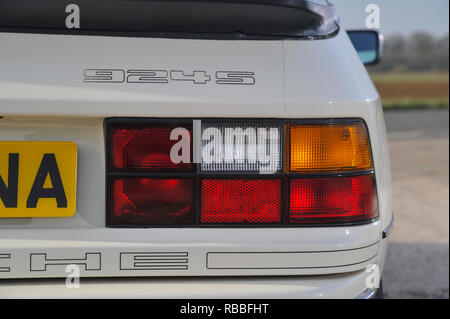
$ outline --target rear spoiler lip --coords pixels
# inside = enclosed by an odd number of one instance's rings
[[[50,35],[79,36],[90,36],[113,37],[144,38],[178,39],[201,40],[253,40],[257,41],[286,40],[321,40],[335,37],[340,32],[340,27],[328,34],[324,35],[266,35],[239,33],[223,33],[169,32],[154,32],[132,31],[98,30],[93,31],[83,30],[65,30],[46,28],[31,28],[3,27],[0,26],[0,33],[12,33]]]
[[[69,29],[64,25],[67,14],[62,6],[57,9],[46,10],[42,3],[52,8],[57,0],[36,0],[31,3],[41,3],[38,9],[34,6],[27,7],[28,0],[1,0],[0,5],[0,32],[40,34],[51,34],[135,37],[197,39],[241,40],[320,39],[333,37],[340,31],[340,25],[333,5],[322,5],[306,0],[166,0],[162,1],[154,0],[99,0],[106,4],[116,5],[119,7],[109,6],[104,9],[111,20],[106,22],[104,17],[94,20],[99,16],[98,11],[99,1],[95,2],[97,8],[86,0],[79,0],[81,27],[77,29]],[[178,5],[191,7],[191,14],[201,12],[195,10],[196,6],[203,12],[208,12],[204,29],[198,19],[194,20],[194,24],[186,22],[187,28],[182,28],[183,25],[174,21],[175,29],[165,30],[168,20],[173,17],[168,16],[164,24],[158,27],[158,22],[148,25],[145,14],[152,9],[161,8],[165,14],[168,7]],[[216,23],[214,14],[237,19],[234,14],[231,6],[242,6],[248,10],[251,23],[243,19],[235,26],[226,19],[216,25],[218,30],[211,30],[211,23]],[[147,12],[142,11],[141,21],[136,21],[136,17],[131,13],[129,17],[121,11],[120,23],[126,28],[115,27],[118,11],[124,7],[142,6],[148,5]],[[315,23],[301,25],[301,19],[292,19],[297,15],[305,14]],[[280,19],[266,16],[268,8],[282,11],[275,11],[274,16],[279,13]],[[282,19],[282,13],[288,13],[291,20],[287,22]],[[258,24],[257,18],[271,19]],[[230,5],[229,12],[222,10]],[[33,21],[27,22],[31,16]],[[292,25],[298,20],[298,25]],[[126,25],[129,18],[130,25]],[[42,20],[42,25],[37,22]],[[179,20],[183,20],[181,14]],[[196,30],[185,30],[190,28]],[[289,27],[285,26],[290,23]]]

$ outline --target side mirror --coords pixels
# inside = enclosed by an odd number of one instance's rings
[[[383,36],[375,30],[352,30],[347,32],[352,42],[362,61],[366,65],[371,65],[375,64],[379,62],[381,58],[383,49]]]

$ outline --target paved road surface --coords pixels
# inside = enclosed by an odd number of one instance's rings
[[[395,227],[390,240],[391,244],[388,253],[383,278],[386,298],[449,298],[449,113],[447,109],[438,111],[387,111],[385,115],[390,147],[393,183],[393,204],[395,216]]]

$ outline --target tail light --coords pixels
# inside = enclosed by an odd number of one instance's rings
[[[203,179],[201,182],[201,224],[252,224],[279,223],[281,220],[281,179]]]
[[[282,158],[281,127],[274,125],[259,125],[207,124],[202,125],[202,151],[201,172],[253,172],[270,173],[282,171]]]
[[[375,218],[377,213],[377,206],[375,190],[375,181],[373,175],[363,175],[361,176],[350,176],[307,178],[298,178],[290,180],[289,212],[288,218],[290,223],[323,223],[346,222],[353,222]]]
[[[367,170],[373,168],[372,157],[370,151],[370,145],[366,128],[363,122],[357,122],[349,124],[335,124],[325,125],[321,124],[305,125],[291,124],[287,127],[289,143],[288,144],[288,168],[289,172],[296,173],[334,172],[358,171]]]
[[[378,217],[376,187],[369,136],[365,123],[359,119],[337,120],[309,120],[293,121],[271,120],[202,120],[200,127],[187,120],[109,119],[106,123],[107,147],[107,182],[108,186],[107,207],[107,225],[111,227],[192,226],[238,225],[289,226],[344,224],[368,222]],[[174,162],[173,157],[174,152],[179,155]],[[184,148],[178,147],[184,141]]]
[[[179,127],[172,125],[160,126],[162,125],[156,125],[151,127],[143,127],[139,128],[127,127],[120,127],[112,129],[112,143],[111,147],[112,151],[112,169],[117,169],[149,171],[183,171],[193,170],[192,157],[189,153],[189,161],[176,163],[172,162],[170,154],[172,148],[182,136],[190,141],[192,133],[192,127],[187,125],[180,130],[180,134],[175,139],[171,138],[171,133]]]
[[[192,190],[193,192],[193,179],[187,179],[126,178],[118,178],[113,181],[111,185],[112,215],[111,223],[118,225],[149,225],[192,224],[194,221],[194,212]]]

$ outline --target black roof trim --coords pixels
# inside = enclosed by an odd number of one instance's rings
[[[313,39],[333,36],[340,30],[333,5],[322,5],[306,0],[94,0],[0,0],[0,32],[45,33],[69,34],[158,37],[177,38],[236,39],[263,39],[302,38]],[[80,28],[66,28],[67,15],[66,6],[72,3],[78,5],[80,12]]]

